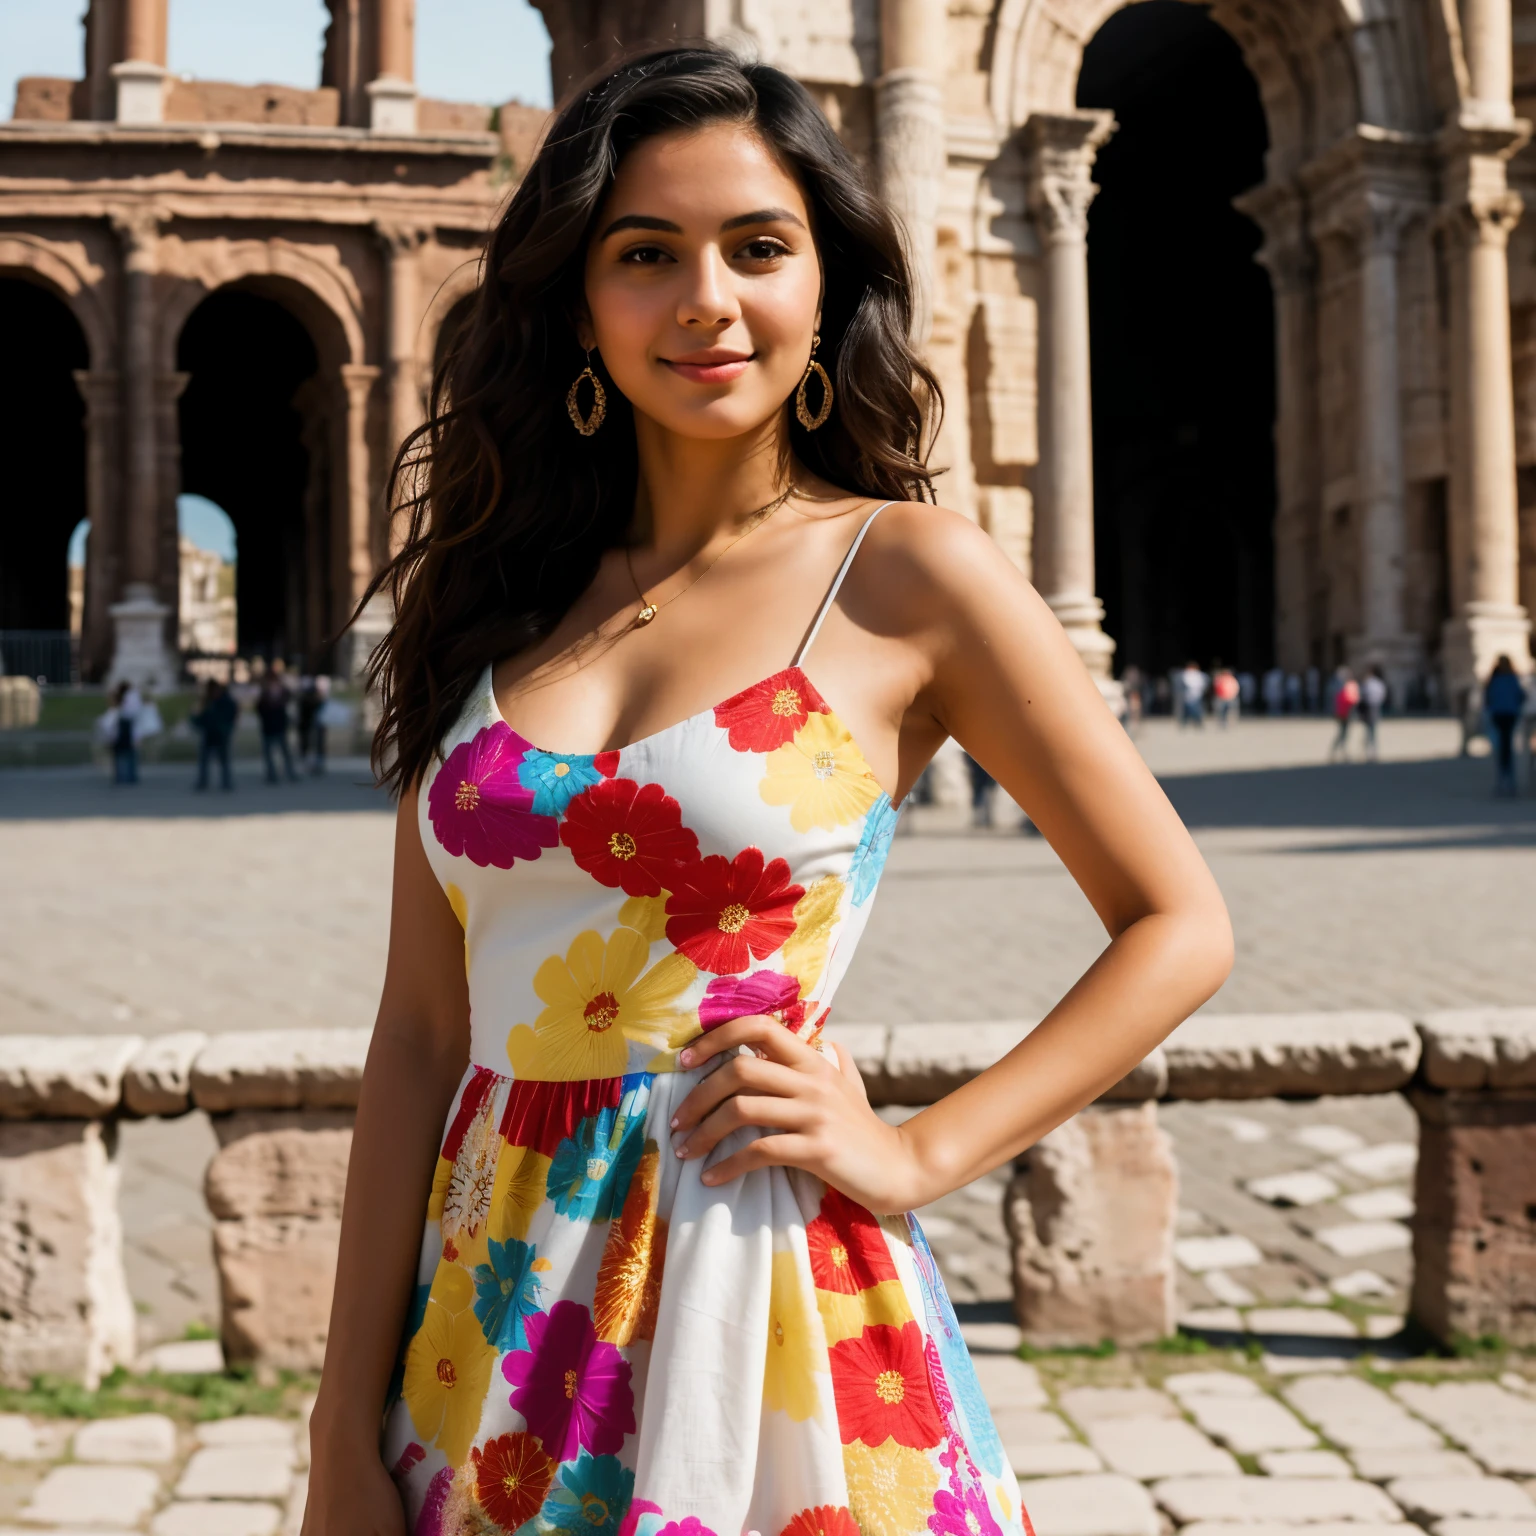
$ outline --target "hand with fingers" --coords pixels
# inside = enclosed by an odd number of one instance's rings
[[[798,1166],[877,1214],[902,1212],[921,1202],[922,1173],[901,1130],[884,1122],[871,1108],[859,1072],[845,1048],[835,1042],[836,1062],[791,1033],[782,1023],[768,1016],[747,1016],[719,1025],[691,1044],[678,1056],[681,1067],[691,1070],[718,1059],[723,1062],[692,1089],[678,1107],[672,1121],[674,1152],[685,1160],[705,1159],[728,1134],[749,1126],[775,1133],[761,1136],[702,1171],[702,1183],[717,1187],[751,1170],[771,1166]]]

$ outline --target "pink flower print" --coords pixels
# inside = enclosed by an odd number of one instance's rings
[[[797,978],[773,971],[761,970],[742,976],[728,975],[718,977],[711,981],[699,1006],[699,1021],[702,1029],[707,1030],[735,1018],[760,1014],[772,1014],[798,1001],[800,984]]]
[[[509,1353],[502,1362],[503,1375],[514,1388],[509,1400],[553,1459],[560,1463],[574,1458],[581,1448],[595,1455],[618,1453],[626,1434],[636,1431],[630,1365],[614,1345],[598,1340],[587,1308],[571,1301],[559,1301],[547,1314],[536,1313],[525,1319],[529,1348]]]
[[[660,1506],[644,1499],[634,1499],[630,1504],[617,1536],[635,1536],[642,1516],[647,1515],[659,1515],[663,1513]]]
[[[695,1516],[688,1516],[682,1520],[670,1522],[660,1528],[655,1536],[715,1536],[714,1532],[707,1527]],[[754,1533],[747,1533],[747,1536],[754,1536]]]
[[[414,1536],[443,1536],[443,1519],[454,1471],[452,1467],[442,1467],[432,1478],[414,1528]]]
[[[452,750],[434,778],[428,792],[428,814],[437,839],[449,854],[466,857],[479,867],[511,868],[517,859],[535,860],[543,849],[557,846],[559,825],[556,817],[533,814],[534,795],[519,780],[519,766],[531,745],[500,720]]]
[[[974,1486],[957,1493],[942,1489],[934,1495],[934,1512],[926,1522],[933,1536],[1002,1536],[1001,1530],[991,1513],[984,1494]]]

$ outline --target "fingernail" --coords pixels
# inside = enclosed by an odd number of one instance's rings
[[[674,1148],[675,1154],[677,1158],[682,1159],[686,1158],[688,1151],[687,1144],[683,1143]]]
[[[676,1129],[680,1123],[680,1116],[675,1116],[670,1120],[671,1128]]]
[[[687,1066],[692,1064],[693,1056],[692,1050],[685,1049],[680,1053],[679,1060],[682,1065]]]

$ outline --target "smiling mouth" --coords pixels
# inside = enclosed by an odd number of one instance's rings
[[[740,376],[754,359],[756,354],[697,360],[681,359],[661,359],[667,366],[683,377],[695,382],[708,383],[728,382]]]

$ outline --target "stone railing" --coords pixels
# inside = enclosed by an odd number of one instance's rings
[[[1391,1013],[1196,1016],[1100,1100],[1017,1159],[1004,1210],[1013,1248],[1016,1308],[1027,1338],[1040,1345],[1149,1340],[1172,1330],[1177,1169],[1156,1117],[1157,1101],[1406,1092],[1422,1125],[1413,1229],[1413,1317],[1441,1339],[1498,1332],[1514,1344],[1536,1341],[1536,1008],[1432,1013],[1416,1021]],[[220,1144],[205,1177],[221,1289],[223,1341],[228,1358],[298,1368],[316,1367],[323,1352],[352,1122],[368,1044],[367,1030],[80,1037],[0,1036],[0,1380],[16,1384],[44,1370],[90,1381],[133,1354],[134,1313],[123,1270],[115,1123],[121,1118],[208,1112]],[[1025,1021],[967,1024],[837,1026],[833,1032],[857,1061],[875,1105],[920,1106],[942,1097],[998,1059],[1034,1027]]]

